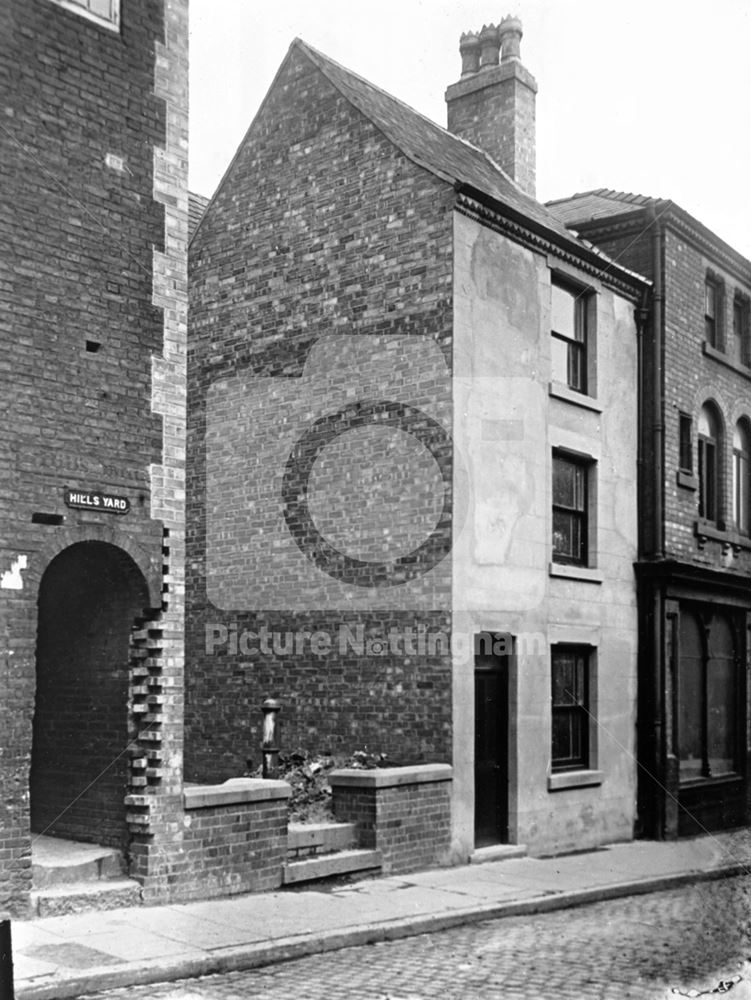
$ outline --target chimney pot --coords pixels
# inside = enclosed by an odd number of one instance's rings
[[[500,37],[498,29],[494,24],[483,26],[479,36],[479,40],[481,49],[480,56],[480,70],[490,68],[499,64],[500,42]]]
[[[446,94],[449,130],[484,150],[531,197],[535,197],[535,107],[537,88],[536,80],[520,61],[521,20],[514,16],[505,16],[498,25],[484,25],[481,31],[464,33],[461,37],[462,73],[460,80],[448,87]]]
[[[519,18],[512,16],[508,16],[501,21],[498,29],[502,53],[501,56],[501,62],[507,62],[513,60],[520,60],[520,44],[522,36],[522,24]]]
[[[462,59],[462,67],[461,76],[464,77],[471,75],[477,72],[479,68],[480,46],[480,41],[479,36],[475,33],[470,32],[462,34],[460,41],[460,52]]]

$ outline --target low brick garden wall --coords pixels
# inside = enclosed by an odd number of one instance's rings
[[[338,821],[356,824],[359,847],[381,850],[384,874],[395,874],[449,863],[451,822],[450,803],[452,768],[447,764],[426,764],[407,767],[379,768],[370,770],[344,769],[332,772],[329,778],[332,789],[334,813]]]
[[[183,839],[184,859],[188,862],[189,876],[182,878],[175,894],[181,898],[195,898],[274,889],[281,885],[283,867],[287,852],[288,800],[292,790],[286,782],[246,778],[237,778],[220,785],[185,785],[183,796],[184,804]]]

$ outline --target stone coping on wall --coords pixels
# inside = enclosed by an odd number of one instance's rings
[[[221,784],[205,784],[185,785],[183,789],[183,801],[185,810],[222,807],[237,804],[283,799],[288,799],[291,795],[291,786],[285,781],[257,778],[232,778]]]
[[[452,781],[452,765],[436,763],[400,767],[365,769],[350,768],[332,771],[329,777],[330,786],[372,788],[376,789],[417,784]]]

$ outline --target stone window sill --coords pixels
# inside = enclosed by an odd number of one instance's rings
[[[737,553],[744,549],[751,550],[751,537],[733,531],[718,527],[716,523],[697,520],[694,524],[694,533],[697,539],[699,548],[703,548],[708,540],[720,542],[726,552],[731,548]]]
[[[603,584],[603,577],[601,571],[595,568],[561,563],[551,562],[549,565],[549,576],[556,577],[596,584]]]
[[[699,485],[698,476],[680,469],[677,473],[677,484],[682,487],[688,490],[696,491]]]
[[[548,792],[557,791],[570,788],[596,786],[601,785],[603,781],[603,772],[599,770],[589,769],[581,769],[583,770],[567,771],[555,773],[548,776]]]
[[[549,382],[549,395],[585,409],[600,413],[602,412],[602,407],[596,398],[584,394],[571,389],[562,383],[558,382]]]
[[[723,352],[712,346],[707,341],[703,341],[702,348],[704,356],[712,358],[712,359],[751,380],[751,367],[744,364],[740,363]]]

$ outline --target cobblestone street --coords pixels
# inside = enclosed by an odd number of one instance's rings
[[[521,998],[590,998],[656,1000],[697,990],[709,990],[737,975],[743,977],[729,989],[732,1000],[751,997],[751,947],[751,877],[737,877],[681,889],[611,901],[540,916],[509,918],[389,943],[353,948],[256,970],[176,983],[115,990],[96,994],[95,1000],[268,1000],[337,1000],[341,998],[364,1000],[517,1000]]]

